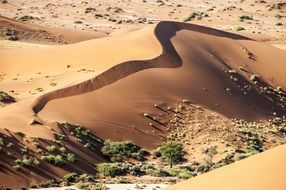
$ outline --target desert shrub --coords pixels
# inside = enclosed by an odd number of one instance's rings
[[[184,154],[183,149],[183,145],[180,143],[173,141],[168,141],[166,142],[165,142],[159,147],[157,151],[161,153],[161,157],[162,161],[167,162],[169,162],[170,166],[171,168],[175,162],[176,163],[177,163],[183,160],[183,156]]]
[[[202,150],[202,153],[206,154],[210,157],[215,157],[213,156],[217,154],[217,146],[212,146],[207,148],[206,148]]]
[[[71,153],[68,153],[66,159],[68,162],[73,163],[75,160],[75,155]]]
[[[34,20],[32,19],[36,19],[38,18],[28,15],[26,15],[21,17],[20,16],[19,20],[23,21]]]
[[[57,156],[51,155],[43,155],[45,156],[41,156],[41,160],[57,165],[63,165],[65,163],[64,160],[61,155],[55,155]]]
[[[69,183],[67,184],[71,183],[86,182],[94,182],[95,180],[96,179],[92,176],[87,174],[80,174],[73,172],[74,173],[69,173],[64,176],[62,180],[63,181]]]
[[[243,27],[236,27],[236,31],[241,31],[246,29]]]
[[[66,149],[65,147],[60,147],[59,150],[60,152],[65,153]]]
[[[74,21],[75,24],[82,24],[84,22],[80,21]]]
[[[257,81],[259,78],[260,77],[256,75],[252,75],[250,78],[250,80],[255,81]]]
[[[141,175],[145,173],[146,172],[142,171],[140,166],[132,165],[134,166],[130,166],[128,169],[128,172],[132,175],[137,176]]]
[[[51,146],[47,146],[46,149],[50,152],[54,152],[56,150],[56,146],[52,145]]]
[[[25,166],[31,166],[32,164],[32,160],[27,158],[25,158],[22,160],[22,164]]]
[[[87,174],[82,174],[77,177],[77,182],[94,182],[95,180],[96,179],[92,176]]]
[[[40,187],[45,188],[55,187],[59,187],[59,185],[60,185],[58,181],[54,180],[49,180],[45,182],[42,182],[40,185]]]
[[[15,162],[16,166],[27,166],[25,167],[32,166],[34,164],[35,158],[29,157],[26,155],[24,155],[22,159],[16,159]]]
[[[103,142],[103,141],[92,134],[89,130],[84,128],[84,127],[76,125],[74,125],[67,123],[58,123],[58,126],[65,129],[69,131],[71,135],[75,136],[77,138],[77,142],[78,141],[84,145],[84,147],[93,150],[97,150],[98,146],[102,144]]]
[[[188,169],[184,168],[171,168],[166,171],[171,175],[171,176],[180,178],[181,179],[188,179],[192,177],[193,177],[193,175]]]
[[[201,12],[192,12],[185,20],[184,18],[184,22],[187,22],[195,19],[200,20],[204,17],[209,17],[209,15],[205,13]]]
[[[99,163],[101,164],[97,164],[96,168],[99,173],[100,174],[106,176],[110,176],[114,177],[115,176],[122,175],[126,172],[125,168],[119,167],[121,166],[117,163]]]
[[[138,154],[142,156],[143,157],[148,155],[150,153],[148,151],[144,149],[140,149],[138,152]]]
[[[253,18],[247,15],[241,15],[243,16],[239,16],[240,21],[247,20],[253,20]]]
[[[85,10],[85,13],[88,13],[96,11],[96,9],[91,7],[87,7]]]
[[[5,92],[1,91],[0,92],[0,102],[7,103],[13,102],[16,100],[14,98]]]
[[[120,184],[126,184],[131,183],[128,179],[121,177],[115,177],[114,181],[113,182],[113,183]]]
[[[108,140],[104,143],[104,144],[103,148],[101,150],[104,155],[109,156],[112,161],[115,162],[121,162],[126,159],[129,158],[133,157],[134,158],[136,154],[140,149],[140,147],[133,143],[128,141],[120,142],[115,142]],[[140,156],[139,154],[138,156]]]
[[[8,35],[7,40],[14,41],[16,41],[20,39],[16,36],[9,36]]]
[[[71,183],[76,182],[78,178],[78,174],[76,173],[69,173],[64,176],[63,177],[63,181],[65,181]]]
[[[159,157],[163,156],[162,155],[160,151],[155,151],[154,153],[155,157],[159,158]]]
[[[156,170],[158,169],[153,169],[155,170],[148,170],[145,172],[149,175],[156,177],[167,177],[171,175],[166,171],[161,169]]]

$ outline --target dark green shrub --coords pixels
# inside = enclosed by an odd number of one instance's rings
[[[101,163],[97,165],[96,168],[99,173],[100,174],[106,176],[110,176],[114,177],[115,176],[122,175],[126,172],[124,168],[120,167],[120,165],[116,163]]]
[[[239,16],[240,21],[247,20],[253,20],[253,18],[247,15],[241,15],[243,16]]]
[[[180,178],[181,179],[188,179],[193,177],[193,175],[188,169],[182,168],[171,168],[166,171],[171,175],[171,176]]]
[[[158,149],[158,153],[159,151],[161,153],[161,157],[162,161],[167,162],[169,162],[171,168],[175,162],[176,163],[177,163],[183,160],[183,156],[184,154],[183,149],[183,145],[180,143],[173,141],[166,141],[168,142],[164,142]]]
[[[140,147],[133,143],[128,141],[120,142],[115,142],[108,140],[104,143],[104,144],[103,148],[101,150],[104,155],[109,156],[112,161],[115,162],[121,162],[126,159],[129,158],[130,158],[136,155],[140,149]],[[139,154],[138,158],[140,156]]]
[[[40,187],[45,188],[55,187],[59,187],[59,182],[55,180],[49,180],[40,184]]]
[[[57,156],[51,155],[43,155],[45,156],[41,156],[41,160],[57,165],[63,165],[65,163],[61,155],[55,155]]]
[[[63,178],[63,180],[67,182],[72,183],[76,182],[78,178],[78,174],[76,173],[68,173],[70,174],[66,174]]]
[[[77,177],[77,182],[95,182],[95,178],[93,176],[86,174],[82,174]]]
[[[147,170],[146,174],[147,173],[149,175],[156,177],[167,177],[171,175],[166,171],[161,169],[158,170],[156,169],[154,170]]]

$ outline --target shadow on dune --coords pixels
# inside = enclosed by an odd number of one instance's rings
[[[196,31],[202,33],[209,34],[222,37],[227,37],[233,39],[250,39],[243,36],[238,35],[198,25],[175,22],[163,21],[156,25],[154,32],[157,39],[160,43],[162,48],[162,52],[160,56],[150,60],[141,60],[129,61],[121,63],[109,69],[93,78],[81,83],[65,88],[50,92],[45,94],[41,96],[35,100],[32,106],[33,111],[37,113],[41,111],[50,100],[62,98],[89,92],[99,89],[103,87],[111,84],[123,78],[135,73],[146,69],[155,68],[176,68],[182,66],[182,61],[174,47],[171,42],[171,38],[175,36],[177,32],[184,29]]]

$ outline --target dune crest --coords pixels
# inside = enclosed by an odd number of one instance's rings
[[[162,52],[160,56],[150,60],[138,61],[129,61],[121,63],[107,70],[93,78],[79,84],[47,93],[36,99],[33,108],[33,112],[38,113],[47,103],[47,102],[53,99],[62,98],[66,97],[80,94],[96,90],[105,86],[113,83],[127,76],[145,69],[154,68],[173,68],[181,66],[182,61],[176,51],[171,42],[171,38],[175,36],[176,32],[184,29],[185,30],[199,31],[199,32],[217,36],[225,37],[235,39],[248,39],[248,38],[238,35],[221,31],[198,25],[161,21],[155,26],[154,33],[162,48]]]

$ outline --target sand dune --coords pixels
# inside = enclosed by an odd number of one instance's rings
[[[3,76],[0,82],[0,88],[9,92],[13,91],[17,101],[0,109],[0,128],[3,133],[22,133],[29,137],[39,137],[46,140],[51,140],[60,131],[55,122],[68,122],[84,126],[101,139],[130,140],[147,149],[154,149],[162,140],[168,131],[162,124],[157,131],[150,127],[148,118],[144,117],[144,113],[158,114],[164,119],[165,115],[154,108],[154,104],[163,104],[167,106],[172,106],[184,99],[189,100],[193,105],[198,105],[231,118],[244,118],[250,120],[266,120],[274,114],[285,114],[285,107],[281,103],[282,99],[275,92],[267,93],[262,90],[279,87],[286,89],[284,69],[286,65],[286,56],[285,51],[263,44],[242,36],[197,25],[173,22],[162,22],[132,32],[111,37],[97,39],[66,46],[44,47],[36,49],[0,50],[0,56],[1,62],[0,69]],[[66,168],[59,170],[52,167],[52,171],[56,176],[60,176],[66,171],[72,170]],[[43,125],[29,123],[34,119],[40,121]],[[94,162],[104,159],[100,156],[92,158]],[[82,163],[90,158],[83,154]],[[84,165],[81,171],[86,171],[89,165]],[[25,177],[19,176],[23,183]],[[1,174],[6,179],[7,175]]]
[[[48,103],[38,115],[42,118],[52,121],[70,121],[81,124],[88,127],[93,130],[103,138],[130,139],[138,143],[146,146],[150,146],[150,136],[146,142],[147,136],[143,135],[142,139],[138,139],[135,130],[129,126],[135,126],[141,130],[145,130],[148,123],[142,116],[143,112],[154,112],[153,105],[157,103],[164,103],[172,104],[179,100],[188,99],[195,103],[224,114],[232,118],[245,118],[255,120],[268,118],[275,110],[268,109],[273,102],[264,97],[261,97],[258,92],[254,90],[250,96],[245,96],[237,86],[230,80],[228,75],[221,68],[228,70],[232,68],[238,71],[242,76],[239,80],[246,84],[251,85],[248,78],[254,73],[264,76],[260,67],[256,69],[255,65],[265,64],[265,67],[273,67],[273,73],[269,73],[265,76],[265,80],[275,77],[273,86],[285,86],[284,82],[285,80],[282,71],[278,69],[283,63],[282,59],[285,55],[284,52],[249,40],[232,40],[228,38],[217,37],[214,32],[210,32],[211,34],[198,33],[193,30],[180,29],[179,25],[176,25],[179,29],[171,41],[178,54],[171,50],[163,50],[163,55],[168,55],[167,59],[161,57],[148,61],[140,62],[145,67],[139,66],[139,62],[128,62],[120,64],[89,81],[64,89],[63,91],[53,92],[40,97],[37,100],[35,107],[37,112],[50,98],[64,97],[69,93],[75,96],[54,100]],[[132,71],[136,71],[150,67],[168,67],[168,63],[172,63],[182,61],[182,65],[170,65],[179,68],[173,69],[162,69],[158,68],[137,72],[131,75]],[[280,57],[277,65],[273,64],[266,56],[267,52],[278,53]],[[243,48],[247,48],[254,52],[257,47],[255,54],[260,60],[255,60],[249,59]],[[123,128],[129,131],[122,136],[121,131],[115,131],[115,133],[105,133],[106,128],[112,130],[114,127]],[[129,64],[132,63],[132,67],[123,73],[116,69],[125,64]],[[162,23],[157,25],[159,33],[167,25],[171,25],[175,26],[175,23]],[[245,67],[249,73],[239,71],[239,67]],[[119,78],[123,78],[111,85],[98,89],[98,88],[116,81]],[[225,88],[232,88],[231,97]],[[158,137],[154,136],[152,142],[158,142]],[[154,65],[153,62],[159,59],[160,64]],[[229,47],[229,51],[226,52],[224,47]],[[60,114],[56,114],[54,110],[58,110]],[[89,93],[79,95],[84,91]],[[94,88],[99,90],[92,91]],[[137,64],[137,68],[133,67]],[[104,81],[99,83],[96,81]],[[106,104],[113,106],[106,106]],[[252,109],[256,110],[254,113]]]
[[[24,75],[30,75],[37,72],[46,74],[39,74],[38,80],[45,77],[49,72],[55,72],[62,77],[58,81],[63,85],[58,85],[55,90],[49,86],[44,94],[28,100],[27,107],[25,113],[17,105],[9,106],[1,110],[1,115],[7,115],[11,117],[10,113],[22,115],[41,112],[37,115],[46,123],[58,121],[68,121],[84,125],[91,129],[102,138],[119,138],[118,132],[106,134],[102,129],[118,127],[130,131],[120,138],[132,139],[138,143],[147,145],[144,141],[144,136],[139,140],[134,139],[136,132],[130,126],[137,125],[139,129],[146,130],[147,121],[139,113],[152,111],[152,104],[164,102],[171,104],[181,99],[186,99],[233,118],[245,118],[255,120],[268,118],[274,112],[283,112],[284,110],[276,106],[278,100],[260,95],[259,88],[254,85],[249,78],[254,74],[273,87],[280,86],[285,89],[285,76],[281,67],[284,67],[286,55],[283,51],[248,39],[244,37],[200,26],[170,22],[161,22],[154,27],[150,26],[141,30],[130,33],[121,37],[113,37],[76,44],[69,47],[42,48],[35,51],[26,50],[6,51],[0,52],[2,62],[10,63],[1,66],[1,71],[10,74],[20,73]],[[80,72],[74,74],[72,80],[67,73],[66,65],[70,65],[74,73],[81,68],[93,71],[86,75]],[[235,69],[239,78],[237,82],[230,80],[227,71]],[[248,96],[243,95],[242,85],[249,85],[253,87]],[[41,85],[45,89],[45,82],[33,84],[23,85],[22,88],[29,88],[34,85]],[[10,86],[14,83],[25,83],[18,81],[13,81],[5,84]],[[113,105],[112,108],[105,105],[104,102],[108,102]],[[22,131],[23,127],[16,127],[14,131]],[[31,120],[31,116],[27,116],[25,123]],[[158,142],[156,135],[151,139]],[[12,121],[15,125],[19,126],[16,121]],[[116,47],[112,47],[114,43],[119,45]],[[177,69],[165,69],[168,67]],[[137,51],[127,51],[131,49]],[[2,117],[4,121],[9,121]],[[152,143],[148,143],[151,148]]]
[[[179,184],[166,188],[166,190],[182,190],[186,189],[203,190],[209,189],[218,190],[233,190],[238,189],[251,190],[256,189],[263,190],[267,190],[271,189],[276,190],[281,190],[285,189],[285,185],[286,169],[285,165],[286,147],[285,145],[281,146],[265,152],[246,159],[210,172],[208,173],[183,182]]]

